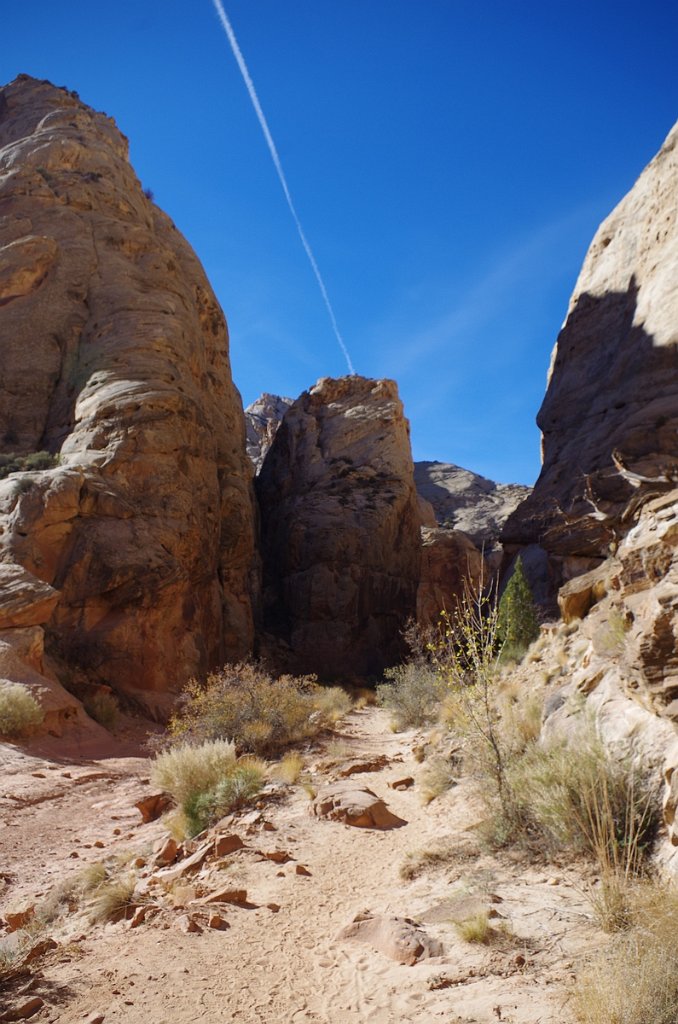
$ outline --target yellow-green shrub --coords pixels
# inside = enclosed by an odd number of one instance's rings
[[[40,706],[28,689],[23,684],[2,682],[0,686],[0,737],[7,738],[15,738],[27,735],[44,720],[44,714]]]

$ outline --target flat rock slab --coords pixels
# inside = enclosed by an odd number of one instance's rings
[[[406,918],[364,913],[356,916],[351,924],[344,928],[337,936],[338,941],[347,940],[365,943],[372,946],[391,959],[405,965],[411,966],[424,959],[443,955],[443,948],[437,940],[431,938],[413,921]]]
[[[404,826],[407,822],[392,813],[381,798],[366,787],[360,788],[350,782],[345,782],[323,787],[310,805],[310,813],[315,816],[343,822],[348,825],[365,828],[388,829]]]

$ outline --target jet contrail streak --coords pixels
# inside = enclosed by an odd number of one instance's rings
[[[261,128],[288,205],[302,243],[319,286],[321,294],[329,316],[333,330],[351,374],[355,372],[350,356],[339,330],[334,312],[322,277],[314,255],[305,235],[299,218],[292,200],[290,192],[283,170],[280,158],[261,106],[252,80],[232,27],[220,0],[213,0],[213,4],[226,35],[244,81]]]

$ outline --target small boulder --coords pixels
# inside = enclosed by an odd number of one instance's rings
[[[210,929],[217,930],[225,930],[230,927],[227,921],[218,913],[211,913],[208,919],[208,925]]]
[[[201,933],[202,929],[194,917],[188,914],[184,914],[177,919],[176,924],[179,930],[186,934],[191,933]]]
[[[144,824],[156,820],[171,807],[173,802],[171,796],[165,792],[158,792],[160,793],[150,794],[137,801],[134,806],[140,811],[142,818]]]
[[[0,1019],[4,1021],[19,1021],[27,1019],[31,1017],[39,1011],[44,1005],[44,1000],[37,996],[32,996],[19,1002],[5,1012]]]
[[[203,904],[220,903],[225,903],[242,906],[248,906],[247,893],[246,889],[236,889],[232,887],[220,889],[204,897],[199,901]]]
[[[35,911],[35,907],[31,905],[23,909],[12,912],[6,912],[4,916],[5,923],[9,932],[13,932],[23,928],[30,922],[34,915]]]
[[[217,857],[223,857],[237,850],[244,848],[245,844],[239,836],[235,834],[224,834],[222,835],[217,835],[214,840],[214,855]]]
[[[156,854],[153,862],[155,867],[165,867],[174,863],[178,855],[179,847],[175,839],[171,837],[167,837]]]
[[[356,916],[351,924],[344,928],[337,936],[338,941],[350,940],[365,943],[372,946],[391,959],[405,965],[411,966],[426,958],[443,955],[443,948],[437,940],[431,938],[413,921],[407,918],[377,915],[366,912]]]
[[[349,783],[340,783],[323,788],[310,805],[310,813],[315,816],[340,821],[355,827],[379,829],[389,829],[405,825],[407,822],[393,814],[387,807],[383,800],[368,788],[359,788]]]

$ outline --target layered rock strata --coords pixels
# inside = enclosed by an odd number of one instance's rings
[[[394,381],[349,377],[321,380],[288,408],[256,481],[261,510],[263,574],[263,653],[276,665],[297,672],[314,672],[326,680],[375,676],[403,654],[401,631],[407,619],[415,614],[420,568],[420,516],[414,482],[408,427]]]
[[[198,260],[169,218],[146,196],[128,161],[127,142],[111,119],[88,108],[72,93],[24,76],[0,90],[0,452],[20,456],[43,450],[53,454],[53,469],[13,474],[0,483],[0,559],[12,582],[0,621],[20,611],[22,587],[33,577],[47,648],[67,680],[105,683],[126,690],[166,690],[222,660],[247,655],[253,640],[252,601],[255,534],[250,468],[245,455],[242,405],[231,379],[226,322]]]

